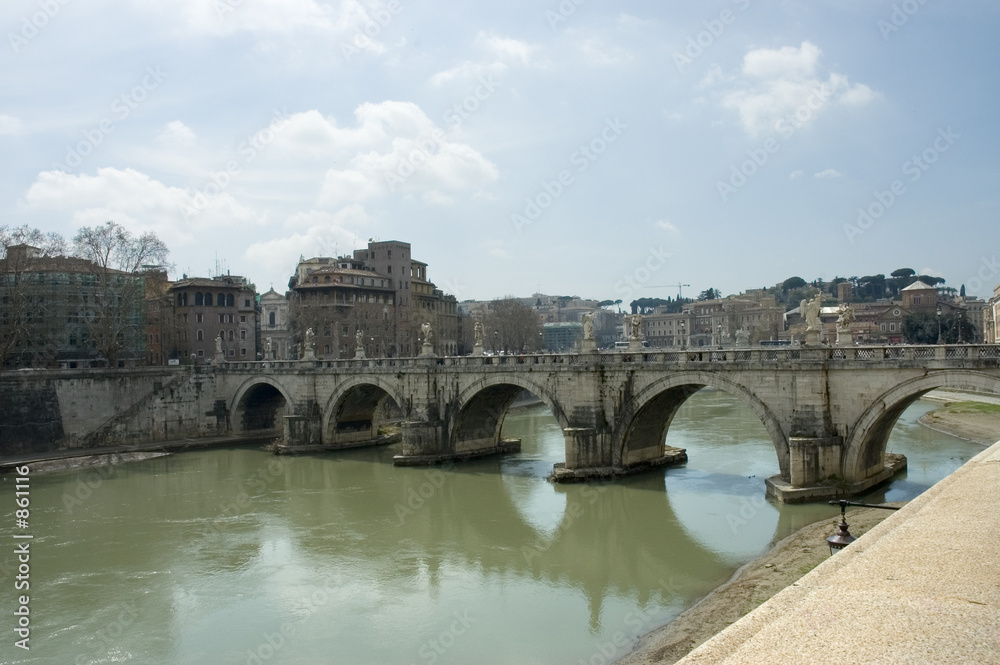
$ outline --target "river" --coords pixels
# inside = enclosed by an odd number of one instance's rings
[[[730,577],[734,570],[801,526],[837,512],[828,505],[782,505],[764,501],[764,479],[778,471],[774,448],[753,412],[725,393],[705,390],[688,399],[671,427],[667,443],[689,449],[687,465],[604,484],[552,485],[544,478],[564,455],[560,430],[543,405],[508,414],[503,435],[523,438],[521,454],[430,469],[392,467],[393,446],[296,457],[277,457],[251,447],[192,452],[101,468],[33,474],[30,483],[30,651],[15,648],[11,619],[17,606],[14,582],[17,566],[8,535],[0,557],[1,661],[5,663],[326,664],[606,664],[630,651],[637,637],[665,622]],[[917,424],[916,419],[936,405],[917,401],[897,422],[887,449],[908,455],[909,471],[867,500],[909,500],[983,449]],[[15,522],[13,477],[8,473],[2,483],[3,531],[9,534]]]

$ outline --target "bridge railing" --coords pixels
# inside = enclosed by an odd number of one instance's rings
[[[257,361],[227,362],[216,367],[226,370],[292,370],[308,368],[325,369],[391,369],[424,366],[516,368],[522,366],[562,366],[584,364],[655,364],[678,365],[691,363],[732,364],[748,363],[755,364],[833,361],[860,364],[884,361],[979,360],[1000,360],[1000,345],[961,344],[957,345],[913,345],[837,347],[829,346],[804,347],[700,348],[659,350],[647,349],[640,352],[605,351],[593,353],[573,353],[391,358],[349,359],[301,361]]]

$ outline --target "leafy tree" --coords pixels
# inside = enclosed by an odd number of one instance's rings
[[[786,294],[793,289],[804,287],[807,283],[801,277],[796,276],[786,279],[782,284],[782,292]]]
[[[697,300],[712,300],[716,299],[720,297],[719,292],[713,288],[710,288],[700,293]]]
[[[912,276],[916,274],[914,270],[910,268],[900,268],[890,273],[891,277],[898,278],[903,278]]]
[[[92,315],[87,317],[90,338],[98,351],[104,356],[111,367],[116,367],[122,352],[136,352],[142,345],[145,333],[144,327],[145,283],[143,277],[152,264],[158,266],[165,262],[169,252],[165,244],[151,231],[137,236],[113,221],[109,221],[102,225],[81,228],[73,240],[75,255],[91,262],[95,291]]]
[[[938,340],[938,316],[930,311],[907,315],[904,319],[902,328],[905,342],[918,344],[936,344]],[[940,318],[940,333],[942,343],[951,344],[962,342],[971,342],[977,339],[977,327],[961,312],[944,315]]]

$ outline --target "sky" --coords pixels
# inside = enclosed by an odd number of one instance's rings
[[[1000,280],[1000,132],[998,128],[1000,4],[990,0],[847,0],[671,2],[573,0],[448,3],[431,0],[5,0],[0,7],[0,224],[27,225],[73,237],[79,228],[112,220],[137,233],[153,231],[170,247],[171,278],[232,273],[283,293],[299,257],[344,255],[374,239],[408,241],[438,287],[462,300],[543,293],[612,300],[697,294],[711,287],[727,294],[773,285],[795,275],[807,279],[861,276],[910,267],[987,298]]]

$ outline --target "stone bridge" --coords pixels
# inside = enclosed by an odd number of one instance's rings
[[[330,449],[379,443],[379,426],[393,415],[403,418],[401,454],[395,458],[396,464],[431,464],[493,454],[509,449],[500,434],[507,407],[525,389],[545,403],[565,433],[565,463],[554,470],[554,480],[580,480],[624,475],[686,459],[683,451],[666,447],[665,438],[675,413],[690,395],[707,386],[735,395],[757,415],[771,436],[781,473],[767,481],[768,493],[785,502],[803,501],[859,492],[886,480],[906,465],[904,458],[885,454],[886,442],[896,420],[910,404],[935,387],[1000,393],[1000,346],[958,345],[951,346],[821,347],[730,349],[629,353],[615,352],[545,355],[229,363],[213,367],[217,415],[223,413],[230,433],[245,434],[281,428],[282,446],[290,450]]]

